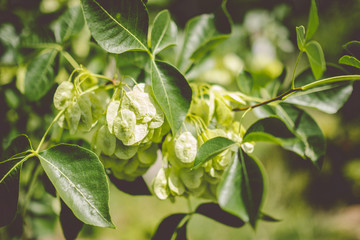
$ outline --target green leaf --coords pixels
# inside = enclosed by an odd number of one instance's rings
[[[323,73],[326,69],[326,64],[323,51],[319,43],[315,41],[311,41],[305,45],[305,51],[308,57],[309,63],[315,78],[318,79],[322,76]]]
[[[192,91],[189,85],[184,77],[176,68],[169,64],[164,62],[156,61],[152,61],[151,79],[154,96],[164,112],[173,133],[174,134],[181,128],[190,107],[190,103],[192,98]]]
[[[317,109],[326,113],[333,114],[335,113],[343,106],[350,96],[353,90],[352,83],[342,83],[340,84],[331,84],[308,90],[308,91],[296,93],[285,100],[285,102]],[[316,81],[310,69],[308,69],[299,75],[295,83],[295,87],[300,87],[313,82]],[[336,68],[328,65],[326,72],[324,73],[324,77],[328,77],[336,75],[341,75],[343,72]]]
[[[84,25],[84,17],[80,6],[77,7],[71,8],[70,8],[59,18],[56,21],[51,27],[54,33],[57,42],[61,43],[64,42],[74,35],[78,34],[80,32]]]
[[[171,20],[168,10],[164,10],[159,13],[155,18],[152,29],[151,34],[151,45],[152,51],[155,55],[156,54],[167,48],[171,46],[176,45],[177,27],[175,23]]]
[[[360,41],[351,41],[349,42],[344,45],[343,44],[343,48],[353,56],[357,58],[358,60],[360,57]]]
[[[210,139],[203,143],[200,147],[197,153],[194,163],[194,167],[196,167],[204,163],[213,157],[232,146],[232,145],[236,144],[235,142],[227,138],[221,137],[217,137]]]
[[[20,172],[22,164],[22,161],[25,157],[25,151],[30,150],[31,148],[30,142],[26,135],[20,135],[12,141],[9,147],[4,152],[0,161],[0,213],[0,227],[10,224],[16,215],[18,199],[19,191],[19,186]]]
[[[117,66],[121,75],[126,76],[130,76],[139,81],[138,78],[141,73],[146,69],[149,68],[146,66],[149,66],[150,60],[148,56],[145,52],[139,51],[129,51],[115,56]]]
[[[110,180],[115,186],[117,188],[121,191],[128,194],[133,195],[152,195],[148,187],[143,178],[144,177],[137,177],[134,181],[130,182],[125,180],[122,180],[117,178],[112,174],[108,174],[108,176]]]
[[[171,239],[175,232],[177,228],[180,223],[184,218],[188,214],[180,213],[176,213],[178,214],[173,214],[163,219],[161,223],[159,225],[156,231],[152,237],[151,239],[154,240]]]
[[[226,171],[218,187],[217,194],[220,207],[226,211],[239,217],[246,222],[249,222],[255,229],[256,223],[260,216],[260,210],[264,197],[264,173],[262,168],[256,160],[244,153],[240,147],[239,151],[232,164]]]
[[[78,218],[76,218],[71,210],[64,202],[60,197],[61,204],[60,219],[60,221],[63,233],[65,239],[76,239],[77,236],[81,230],[84,224],[85,223],[81,222]]]
[[[317,30],[319,24],[319,20],[318,15],[317,8],[315,0],[312,0],[311,3],[310,11],[309,16],[307,29],[306,40],[312,39],[311,38]]]
[[[96,154],[86,149],[76,145],[61,144],[41,152],[38,156],[43,167],[46,173],[56,189],[60,196],[68,207],[73,211],[74,215],[86,224],[102,227],[114,227],[110,218],[108,202],[109,202],[109,189],[104,169]]]
[[[282,220],[280,220],[275,218],[265,213],[261,212],[260,215],[260,216],[263,221],[272,222],[278,222]]]
[[[188,21],[184,30],[185,34],[184,40],[181,51],[179,56],[177,65],[181,71],[186,72],[195,61],[202,58],[207,52],[230,36],[231,30],[231,24],[230,19],[227,12],[225,8],[226,1],[223,2],[221,9],[215,14],[205,14],[195,17]]]
[[[320,166],[321,164],[321,160],[325,154],[326,146],[325,138],[320,128],[310,115],[303,110],[297,108],[293,106],[285,104],[281,104],[276,110],[278,116],[282,118],[290,130],[301,140],[303,144],[296,144],[293,146],[287,147],[287,149],[295,152],[302,156],[302,157],[310,159],[315,165]]]
[[[339,60],[339,63],[342,64],[352,66],[360,69],[360,61],[356,58],[352,56],[346,55],[342,56]]]
[[[127,51],[133,50],[148,51],[147,44],[148,18],[148,14],[145,4],[140,0],[81,0],[82,5],[85,18],[92,35],[101,47],[107,51],[113,53],[121,53]]]
[[[197,207],[197,208],[194,213],[200,214],[212,219],[221,223],[229,226],[238,228],[243,226],[245,223],[244,221],[236,216],[229,213],[221,209],[219,205],[215,203],[204,203]]]
[[[255,142],[259,141],[264,142],[269,142],[278,144],[281,146],[291,146],[299,141],[294,134],[290,131],[286,125],[280,118],[276,117],[270,117],[264,118],[259,120],[249,127],[243,138],[243,142]]]
[[[175,240],[188,240],[187,235],[187,226],[190,220],[189,218],[183,225],[182,223],[182,226],[176,230],[176,236]]]
[[[305,42],[306,44],[305,35],[305,30],[304,26],[298,26],[300,27],[296,27],[297,41],[298,49],[301,51],[305,51]]]
[[[321,165],[324,154],[325,154],[326,146],[325,138],[321,130],[317,124],[312,118],[311,116],[304,111],[290,104],[283,103],[276,106],[265,106],[257,108],[253,110],[257,116],[262,118],[272,116],[276,116],[281,118],[288,128],[300,141],[295,142],[293,145],[283,145],[282,147],[286,149],[294,152],[303,158],[311,160],[316,166],[320,167]]]
[[[55,58],[58,52],[55,50],[50,50],[34,58],[28,66],[27,71],[25,77],[25,94],[28,99],[32,101],[36,101],[42,98],[50,89],[54,83],[55,75],[54,70],[54,66],[53,66]]]

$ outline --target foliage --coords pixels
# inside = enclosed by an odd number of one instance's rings
[[[347,100],[352,91],[352,81],[360,79],[360,75],[330,75],[320,43],[312,39],[319,25],[316,2],[312,0],[307,27],[299,26],[296,31],[299,54],[292,75],[290,88],[282,92],[285,76],[248,71],[233,71],[239,87],[238,91],[230,91],[219,85],[198,81],[214,49],[231,35],[233,26],[224,0],[216,12],[197,16],[188,21],[181,33],[167,10],[159,11],[151,24],[146,3],[141,0],[81,0],[81,6],[67,9],[48,26],[45,34],[25,31],[21,34],[15,46],[8,45],[7,51],[12,54],[15,71],[10,66],[1,67],[1,71],[10,75],[9,80],[17,74],[17,87],[28,101],[43,103],[48,96],[52,96],[55,116],[35,148],[26,134],[14,137],[0,157],[0,181],[1,207],[0,226],[5,226],[26,213],[26,202],[16,211],[22,187],[31,195],[39,175],[45,174],[44,188],[58,198],[61,204],[60,218],[65,238],[70,239],[76,238],[84,223],[95,226],[114,228],[110,215],[109,202],[109,180],[121,191],[134,195],[154,195],[162,200],[195,197],[209,201],[188,212],[174,214],[162,220],[152,239],[186,239],[188,221],[197,213],[229,226],[239,228],[248,223],[255,229],[260,220],[275,222],[274,218],[264,213],[262,208],[266,190],[265,171],[261,163],[251,154],[258,141],[275,143],[320,167],[325,154],[326,144],[324,135],[316,122],[301,106],[316,108],[327,113],[336,113]],[[149,189],[142,177],[159,158],[162,163]],[[22,184],[20,177],[23,165],[35,172],[29,185]],[[311,68],[296,76],[296,68],[304,51]],[[360,61],[354,56],[344,55],[338,62],[360,69]],[[252,109],[258,119],[246,129],[242,121]],[[90,50],[99,54],[91,60],[86,59]],[[89,30],[96,44],[90,43]],[[73,49],[82,45],[86,46],[81,50]],[[243,112],[240,118],[234,112]],[[36,161],[33,167],[26,163]],[[359,46],[359,42],[355,41],[350,44]],[[12,105],[20,105],[14,100]],[[82,60],[80,65],[75,59]]]

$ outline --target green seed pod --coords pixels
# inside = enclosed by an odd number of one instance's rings
[[[201,197],[207,189],[207,183],[203,181],[199,184],[199,186],[195,188],[188,188],[189,193],[193,196],[196,197]]]
[[[74,95],[74,84],[68,81],[65,81],[61,83],[56,90],[53,101],[54,103],[55,108],[59,110],[62,110],[69,106],[70,103],[72,98]]]
[[[105,169],[106,168],[113,168],[114,166],[114,161],[115,163],[114,159],[108,156],[104,155],[100,155],[99,158],[101,161]]]
[[[81,95],[77,100],[79,106],[81,111],[81,116],[79,124],[79,129],[85,131],[89,131],[92,127],[93,122],[91,110],[91,102],[88,96],[86,95]]]
[[[135,145],[136,145],[140,144],[142,140],[146,137],[149,132],[149,130],[147,124],[136,124],[133,133],[130,138],[123,140],[123,143],[128,146]]]
[[[154,193],[159,199],[164,200],[168,198],[170,194],[170,191],[168,185],[167,169],[161,168],[156,176],[153,181],[153,189]]]
[[[124,170],[123,170],[125,174],[130,175],[131,175],[136,171],[139,166],[139,162],[137,158],[133,157],[133,158],[128,160],[128,161],[124,167]]]
[[[191,170],[190,169],[182,168],[181,170],[180,168],[179,174],[180,178],[186,187],[189,188],[194,189],[199,187],[202,181],[202,178],[204,174],[204,172],[202,168],[199,168]]]
[[[97,121],[103,114],[106,108],[106,105],[109,98],[107,92],[103,91],[97,91],[96,93],[92,92],[91,91],[88,95],[90,99],[91,103],[91,110],[93,122]]]
[[[137,152],[137,157],[140,162],[140,163],[144,164],[148,166],[152,165],[156,160],[157,158],[157,151],[158,149],[157,144],[152,144],[149,148],[143,151],[141,151]]]
[[[214,168],[217,170],[223,170],[229,165],[232,160],[233,152],[230,150],[232,149],[226,149],[226,150],[215,156],[212,161],[213,163]]]
[[[183,132],[179,137],[175,139],[175,147],[174,145],[176,157],[182,162],[185,164],[190,166],[194,161],[197,153],[197,141],[195,137],[189,132]]]
[[[65,111],[65,116],[67,124],[67,125],[69,128],[70,134],[73,135],[75,134],[78,128],[81,116],[81,110],[77,102],[71,102],[71,103]]]
[[[139,146],[127,146],[123,144],[120,140],[116,140],[116,143],[115,156],[119,158],[120,159],[127,160],[133,157],[137,153]]]
[[[169,172],[168,181],[168,183],[169,189],[172,194],[172,195],[176,195],[180,196],[184,194],[185,190],[185,187],[179,176],[179,173],[177,168],[172,167]]]
[[[107,126],[104,125],[100,127],[97,133],[96,140],[96,146],[106,155],[110,156],[114,154],[116,146],[116,137],[109,132]]]
[[[230,126],[232,123],[234,119],[234,114],[230,108],[225,102],[222,98],[216,98],[215,101],[215,114],[217,122],[225,126]]]
[[[108,106],[106,114],[106,119],[109,130],[110,133],[114,133],[114,129],[113,127],[114,121],[118,113],[118,110],[120,105],[120,101],[116,100],[117,101],[111,101]]]
[[[129,139],[133,136],[135,129],[136,122],[136,118],[135,113],[127,109],[121,109],[114,120],[114,132],[116,137],[120,140],[126,145],[130,145],[124,143],[130,140]]]
[[[112,158],[113,159],[112,168],[112,169],[117,171],[118,172],[123,172],[125,166],[128,162],[128,160],[124,160],[120,159]]]

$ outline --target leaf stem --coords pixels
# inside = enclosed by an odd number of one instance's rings
[[[280,101],[285,99],[290,95],[296,92],[304,90],[301,88],[293,88],[295,89],[291,89],[284,93],[273,98],[256,104],[250,106],[239,108],[235,108],[231,110],[234,111],[242,111],[247,110],[251,108],[251,109],[265,105],[276,101]]]
[[[297,67],[303,53],[303,51],[300,51],[297,58],[294,68],[292,76],[292,82],[291,89],[295,89],[295,75]]]
[[[66,51],[62,51],[62,53],[66,60],[71,64],[73,68],[77,69],[81,67],[80,66],[72,56]]]
[[[235,108],[231,110],[234,111],[244,111],[249,109],[252,108],[252,109],[258,107],[277,101],[281,101],[284,100],[289,97],[293,94],[297,92],[303,92],[316,87],[323,85],[337,82],[348,81],[360,80],[360,75],[344,75],[340,76],[337,76],[319,80],[308,84],[301,87],[293,88],[271,99],[249,106],[240,108]]]
[[[41,140],[35,152],[36,154],[39,153],[41,147],[43,143],[44,142],[47,135],[54,124],[61,116],[65,111],[67,109],[64,109],[60,111],[56,116],[46,131]]]
[[[313,88],[322,85],[337,82],[345,81],[360,80],[360,75],[344,75],[342,76],[337,76],[324,79],[319,80],[308,84],[301,87],[302,91],[305,91],[311,88]]]

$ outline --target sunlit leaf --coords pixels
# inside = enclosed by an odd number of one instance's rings
[[[50,89],[54,83],[55,78],[54,67],[54,61],[57,54],[57,50],[50,50],[34,58],[27,67],[27,71],[25,77],[25,95],[29,100],[34,101],[41,99]]]
[[[59,18],[56,21],[52,26],[55,36],[57,42],[63,42],[67,40],[72,36],[78,34],[83,27],[84,25],[84,19],[82,11],[80,6],[72,8],[70,8]]]
[[[85,223],[96,226],[105,227],[114,227],[110,218],[108,202],[109,202],[109,190],[104,169],[96,154],[84,148],[75,145],[61,144],[39,153],[39,159],[46,173],[59,194],[66,204],[73,212],[75,216]]]
[[[339,60],[339,63],[342,64],[352,66],[360,69],[360,61],[356,58],[352,56],[346,55],[342,56]]]
[[[154,240],[171,240],[172,237],[178,226],[183,219],[187,214],[181,213],[177,213],[179,214],[174,214],[167,217],[163,219],[161,223],[159,225],[155,233],[154,234],[151,239]]]
[[[317,8],[315,0],[311,0],[311,5],[309,15],[307,30],[306,36],[306,40],[312,39],[311,38],[317,30],[318,29],[319,21]]]
[[[221,223],[229,226],[238,228],[243,226],[245,223],[244,221],[236,216],[229,213],[221,209],[219,205],[214,203],[204,203],[197,207],[195,213],[197,213],[205,216]]]
[[[19,191],[19,184],[21,165],[22,165],[21,161],[25,156],[24,152],[31,149],[30,140],[24,135],[20,135],[12,141],[9,147],[5,151],[1,157],[0,164],[0,213],[0,227],[10,224],[16,215],[18,199]]]
[[[255,228],[258,219],[260,215],[260,210],[264,196],[264,176],[263,169],[256,160],[244,153],[240,147],[239,151],[230,167],[226,171],[218,187],[217,196],[218,194],[218,201],[221,208],[239,217],[246,222],[248,222]]]
[[[113,53],[120,53],[131,50],[137,50],[148,51],[147,45],[148,19],[148,15],[146,7],[141,0],[83,0],[81,1],[85,18],[92,35],[99,45],[107,51]]]
[[[235,142],[227,138],[221,137],[216,137],[211,139],[210,139],[202,144],[199,149],[196,156],[194,164],[194,168],[204,163],[216,155],[227,149],[232,146]]]
[[[304,51],[306,41],[305,38],[305,30],[304,26],[298,26],[300,27],[296,27],[297,39],[297,44],[300,51]]]
[[[318,79],[321,77],[323,73],[326,69],[326,64],[323,51],[319,43],[315,41],[311,41],[305,45],[305,50],[306,54],[307,54],[311,69],[313,73],[315,78]]]
[[[166,10],[164,10],[159,13],[155,18],[151,33],[151,45],[152,51],[155,55],[156,54],[169,47],[176,44],[177,28],[176,24],[172,21],[170,17],[170,13]]]
[[[151,78],[154,96],[164,112],[167,120],[170,126],[173,133],[174,134],[181,128],[189,109],[192,96],[192,91],[189,85],[184,77],[176,68],[172,66],[167,63],[158,61],[152,61],[152,71]]]

